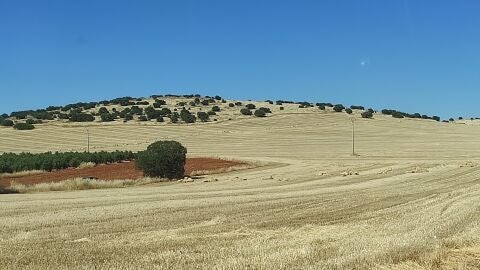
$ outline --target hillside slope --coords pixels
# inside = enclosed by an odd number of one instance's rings
[[[357,158],[351,155],[351,115],[320,111],[316,108],[299,109],[292,106],[281,112],[274,112],[266,118],[240,116],[216,122],[189,124],[126,123],[44,124],[31,131],[18,131],[0,127],[0,136],[7,139],[0,146],[0,151],[26,151],[85,150],[86,141],[85,126],[89,128],[93,150],[142,150],[151,142],[162,139],[176,139],[188,148],[189,156],[218,156],[272,162],[275,166],[218,175],[218,182],[171,183],[122,189],[9,195],[0,195],[0,268],[38,269],[43,268],[145,268],[274,269],[375,269],[478,269],[480,249],[480,153],[479,126],[412,119],[397,119],[378,114],[372,119],[363,119],[355,112]]]

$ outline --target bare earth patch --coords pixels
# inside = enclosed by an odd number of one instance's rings
[[[0,187],[8,187],[12,181],[26,185],[31,185],[40,183],[64,181],[68,179],[93,177],[104,180],[129,179],[133,179],[134,180],[143,178],[144,176],[142,171],[137,169],[134,162],[126,162],[120,163],[99,165],[94,167],[78,168],[74,168],[50,172],[43,172],[23,175],[23,174],[9,176],[0,178]],[[198,172],[203,172],[203,174],[224,170],[233,167],[237,167],[246,164],[242,162],[238,161],[225,160],[216,158],[195,157],[197,158],[187,158],[185,166],[185,174],[189,175],[193,172],[198,176]]]

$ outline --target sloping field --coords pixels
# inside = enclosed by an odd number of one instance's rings
[[[197,268],[212,269],[480,269],[480,168],[479,163],[480,125],[447,124],[424,120],[398,119],[376,115],[373,120],[357,119],[356,124],[358,158],[351,156],[351,123],[347,114],[304,111],[300,113],[279,113],[267,118],[245,118],[194,125],[116,124],[90,126],[91,142],[95,150],[141,150],[157,139],[174,139],[183,143],[191,155],[216,156],[257,161],[277,162],[277,166],[227,173],[215,176],[218,182],[169,183],[120,189],[0,195],[0,268],[21,269],[193,269]],[[84,150],[85,144],[84,127],[40,125],[34,131],[16,132],[10,129],[0,129],[0,137],[7,138],[0,146],[0,151]]]

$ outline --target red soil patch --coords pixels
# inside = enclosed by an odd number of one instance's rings
[[[79,169],[75,168],[24,176],[14,177],[8,177],[0,178],[0,187],[8,187],[11,181],[28,185],[46,182],[56,182],[74,178],[93,177],[104,180],[127,179],[139,179],[143,177],[143,172],[137,169],[134,162],[125,162],[123,163],[119,163],[100,165],[90,168]],[[241,162],[210,158],[187,158],[185,166],[185,174],[188,175],[193,171],[204,170],[213,170],[245,164]]]

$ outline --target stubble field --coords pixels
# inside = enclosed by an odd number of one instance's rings
[[[214,156],[271,164],[264,167],[215,175],[217,182],[164,183],[118,189],[0,195],[0,268],[7,269],[348,269],[479,269],[480,265],[480,126],[472,123],[448,124],[425,120],[400,120],[380,115],[368,120],[357,117],[356,126],[358,157],[351,157],[351,122],[345,113],[320,112],[307,109],[275,114],[266,118],[244,118],[194,125],[162,125],[131,123],[89,124],[92,150],[143,150],[151,142],[162,139],[175,139],[185,145],[192,156]],[[0,128],[0,136],[3,140],[0,151],[12,151],[85,150],[85,125],[45,124],[32,131],[21,132]]]

